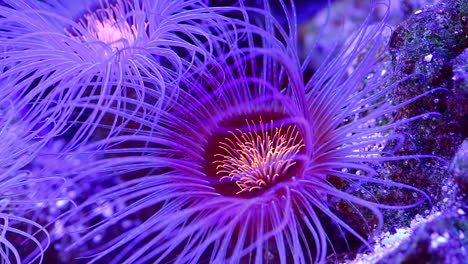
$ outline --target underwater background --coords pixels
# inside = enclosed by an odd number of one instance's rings
[[[88,263],[468,263],[468,59],[468,4],[462,0],[250,0],[246,1],[228,0],[0,0],[0,263],[84,264]]]

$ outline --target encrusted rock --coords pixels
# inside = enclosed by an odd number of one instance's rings
[[[403,263],[420,264],[432,263],[436,264],[460,264],[465,263],[468,258],[468,220],[466,208],[458,208],[449,212],[445,212],[435,219],[429,222],[424,224],[415,230],[411,237],[400,245],[396,250],[383,257],[377,264]]]
[[[432,115],[421,119],[399,128],[396,132],[403,134],[406,140],[399,152],[400,155],[413,155],[417,154],[434,155],[442,159],[428,158],[416,160],[411,160],[386,164],[382,170],[387,172],[389,178],[398,182],[403,182],[418,188],[429,194],[432,201],[412,211],[407,211],[409,218],[416,213],[426,210],[435,205],[442,209],[448,208],[456,201],[455,192],[449,194],[442,188],[450,188],[452,184],[448,171],[448,163],[453,157],[464,138],[468,137],[468,98],[465,87],[467,85],[465,77],[467,64],[465,50],[468,46],[468,2],[461,0],[445,0],[431,7],[418,10],[395,30],[390,43],[390,50],[396,77],[401,82],[391,95],[396,104],[430,91],[434,92],[405,107],[396,118],[403,119],[432,112]],[[393,197],[388,197],[390,201],[407,201],[412,198],[410,193],[397,192]],[[396,223],[392,220],[398,216],[394,215],[389,222]]]
[[[450,167],[450,171],[459,187],[462,194],[462,199],[468,199],[468,156],[468,140],[465,140],[454,157]]]

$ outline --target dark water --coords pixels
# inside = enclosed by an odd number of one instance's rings
[[[293,1],[297,11],[297,18],[299,24],[307,20],[329,4],[335,1],[333,0],[295,0]],[[270,4],[273,10],[273,14],[283,23],[285,23],[282,13],[283,11],[280,0],[271,0]],[[237,4],[239,2],[236,0],[209,0],[209,4],[212,6],[232,6]],[[247,0],[243,2],[247,5],[262,7],[264,0]],[[284,0],[285,4],[289,5],[290,1],[288,0]]]

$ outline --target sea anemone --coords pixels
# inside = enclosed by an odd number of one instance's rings
[[[49,179],[45,178],[39,179],[32,177],[26,172],[11,173],[11,171],[0,169],[0,255],[1,263],[9,264],[14,263],[18,264],[23,263],[33,263],[37,260],[42,261],[44,254],[50,243],[50,237],[45,227],[27,217],[30,211],[37,211],[37,204],[48,201],[53,195],[42,200],[36,199],[34,200],[28,199],[28,192],[32,192],[30,188],[39,184],[52,184],[53,178]]]
[[[178,97],[168,98],[171,108],[160,112],[158,116],[152,113],[153,105],[146,102],[137,103],[141,111],[137,113],[120,108],[107,110],[113,115],[128,119],[132,122],[118,133],[103,140],[90,141],[80,150],[84,153],[99,153],[102,158],[84,165],[71,176],[78,184],[108,177],[119,177],[124,181],[94,195],[65,218],[69,225],[86,226],[81,237],[66,249],[71,251],[112,229],[116,235],[106,237],[87,256],[91,263],[323,263],[335,241],[330,235],[328,221],[332,222],[335,229],[348,232],[367,244],[366,239],[333,209],[332,204],[342,200],[371,228],[364,215],[373,214],[381,225],[383,221],[380,209],[405,209],[422,203],[427,196],[417,188],[380,178],[373,165],[396,160],[431,157],[422,155],[410,156],[395,156],[394,152],[403,138],[390,132],[393,128],[427,115],[416,116],[405,120],[395,120],[394,114],[423,95],[397,105],[392,104],[386,94],[398,84],[392,82],[392,74],[383,74],[385,17],[371,26],[370,16],[343,48],[334,51],[310,78],[307,69],[313,54],[303,61],[299,60],[294,4],[281,1],[287,24],[284,28],[271,14],[269,1],[264,1],[263,8],[245,7],[244,17],[235,24],[244,27],[236,33],[244,34],[238,47],[216,57],[216,64],[180,80]],[[415,200],[393,204],[380,202],[367,188],[373,185],[384,191],[403,190],[414,192]],[[102,204],[113,205],[111,214],[104,217],[98,208]],[[371,14],[376,7],[388,8],[386,1],[371,1]],[[129,108],[138,102],[120,99]]]
[[[136,0],[83,1],[80,9],[70,1],[52,0],[43,1],[29,0],[5,0],[0,3],[0,83],[2,87],[0,94],[0,103],[10,102],[23,112],[22,120],[36,126],[29,132],[32,138],[48,140],[72,128],[74,138],[68,142],[86,141],[93,133],[96,124],[104,124],[105,109],[111,107],[129,110],[120,98],[129,98],[152,105],[152,113],[168,107],[166,99],[177,95],[178,82],[181,76],[190,76],[197,69],[209,62],[219,47],[216,43],[224,31],[225,19],[206,7],[203,1],[160,0],[156,1]],[[123,125],[121,120],[105,120],[118,130],[118,124]],[[139,111],[139,105],[133,105],[135,113]]]
[[[58,191],[64,183],[64,179],[47,173],[33,173],[28,167],[42,146],[28,137],[28,132],[31,127],[31,124],[21,122],[18,109],[12,103],[0,106],[0,227],[0,263],[13,264],[42,262],[44,254],[50,243],[50,236],[44,224],[49,223],[43,220],[40,224],[34,216],[43,214],[44,209],[43,205],[56,202],[59,198]]]

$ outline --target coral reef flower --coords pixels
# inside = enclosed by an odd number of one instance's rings
[[[99,153],[100,158],[81,167],[73,177],[77,184],[96,181],[108,177],[121,177],[122,182],[92,196],[69,214],[66,220],[68,226],[85,226],[81,237],[68,247],[68,251],[78,250],[85,244],[95,245],[94,250],[81,254],[92,263],[323,263],[333,247],[334,240],[330,235],[328,222],[334,223],[334,228],[353,235],[366,243],[363,233],[357,231],[349,220],[341,217],[332,207],[335,201],[343,201],[367,224],[365,215],[374,214],[381,225],[383,219],[379,209],[402,209],[414,206],[424,201],[426,195],[416,188],[382,179],[372,165],[384,162],[425,156],[395,156],[391,149],[402,137],[390,133],[393,128],[422,116],[398,121],[391,117],[402,107],[411,103],[418,97],[394,106],[386,97],[387,92],[395,87],[390,75],[381,75],[385,19],[371,26],[369,18],[342,49],[336,50],[310,78],[306,72],[311,56],[301,62],[297,49],[297,33],[294,8],[283,4],[287,26],[283,28],[271,14],[267,0],[262,8],[245,7],[245,21],[254,20],[254,24],[244,23],[243,44],[218,57],[215,67],[210,65],[196,74],[181,79],[178,97],[169,98],[172,107],[156,115],[131,112],[137,102],[128,101],[129,110],[109,107],[109,114],[132,121],[124,129],[108,138],[89,142],[81,148],[81,153]],[[385,191],[396,189],[414,192],[416,200],[396,204],[379,202],[368,190],[368,186],[377,186]],[[143,102],[140,113],[150,113],[154,105]],[[101,206],[111,206],[110,213],[103,215]],[[100,237],[98,245],[92,244],[96,237]],[[380,4],[372,2],[371,11]]]
[[[110,106],[130,110],[120,98],[128,98],[154,105],[152,113],[168,107],[166,98],[177,95],[177,83],[181,76],[188,76],[208,62],[220,46],[216,43],[225,30],[226,19],[206,8],[202,1],[143,0],[84,1],[81,8],[69,1],[50,0],[44,1],[27,0],[13,1],[6,0],[0,3],[0,72],[0,102],[11,102],[24,113],[23,119],[27,122],[37,124],[32,133],[40,134],[37,138],[49,139],[72,128],[77,137],[69,142],[77,142],[91,136],[95,124],[101,124],[105,109]],[[138,112],[140,106],[135,105],[133,111]],[[121,120],[110,120],[115,124]]]

